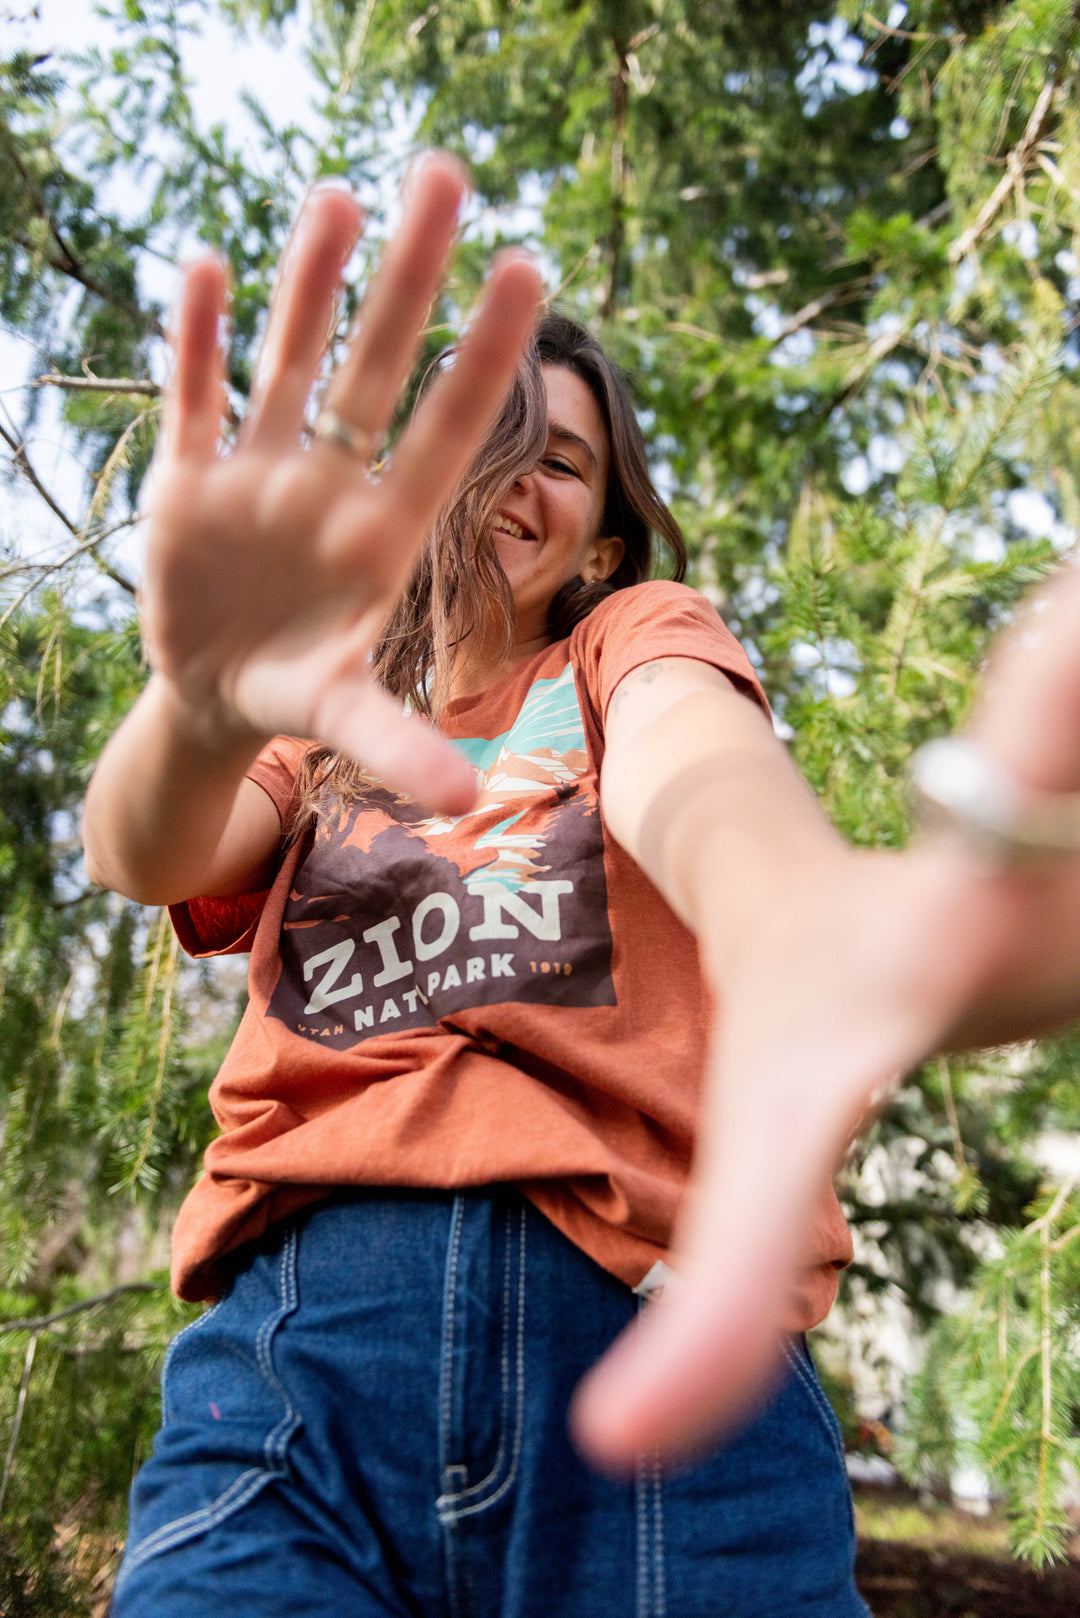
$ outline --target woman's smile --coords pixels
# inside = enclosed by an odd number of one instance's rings
[[[516,540],[537,543],[536,535],[507,514],[500,511],[497,515],[495,530],[496,535],[503,535]]]

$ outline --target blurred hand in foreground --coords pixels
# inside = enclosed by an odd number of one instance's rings
[[[625,1470],[640,1453],[687,1459],[722,1439],[765,1396],[779,1367],[780,1327],[815,1199],[860,1122],[904,1072],[938,1049],[1003,1042],[1051,1030],[1080,1014],[1080,855],[1058,856],[1037,865],[996,865],[957,838],[921,842],[904,854],[856,852],[841,846],[809,864],[760,915],[740,914],[738,951],[714,971],[708,924],[700,929],[704,965],[723,1001],[708,1071],[693,1183],[675,1245],[674,1265],[681,1279],[604,1358],[579,1389],[571,1421],[584,1452],[602,1466]],[[997,648],[970,731],[1024,787],[1056,793],[1080,790],[1080,572],[1070,566],[1032,600]]]
[[[312,735],[364,763],[399,789],[451,810],[468,807],[476,786],[467,763],[419,718],[410,718],[369,677],[369,655],[388,612],[410,578],[423,537],[471,461],[505,396],[532,328],[541,289],[537,272],[523,255],[504,255],[492,269],[485,298],[460,349],[395,445],[392,462],[377,480],[369,475],[415,358],[424,322],[442,283],[466,183],[453,159],[433,152],[413,168],[401,224],[366,295],[354,334],[321,402],[354,442],[319,434],[305,443],[305,411],[322,360],[343,270],[360,229],[360,210],[346,191],[316,187],[302,211],[279,273],[252,400],[232,453],[218,453],[225,393],[219,329],[225,306],[225,276],[220,262],[206,257],[187,270],[175,331],[175,373],[167,404],[165,430],[150,481],[144,620],[156,677],[169,683],[180,709],[207,734]]]

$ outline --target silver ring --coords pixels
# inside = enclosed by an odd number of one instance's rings
[[[972,851],[1000,866],[1029,865],[1080,853],[1080,793],[1040,791],[1022,786],[980,743],[968,737],[958,736],[938,739],[921,747],[909,762],[909,775],[920,825],[927,833],[951,835]]]
[[[312,433],[314,439],[333,444],[362,460],[366,465],[370,465],[376,458],[380,445],[380,436],[350,423],[332,409],[324,408],[318,413]]]

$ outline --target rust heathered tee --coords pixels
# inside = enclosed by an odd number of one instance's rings
[[[221,1291],[223,1255],[336,1186],[352,1184],[454,1188],[513,1182],[575,1244],[632,1287],[664,1256],[688,1177],[709,1015],[695,940],[602,822],[598,793],[606,707],[620,679],[640,664],[670,655],[696,659],[722,670],[753,700],[767,706],[751,663],[711,606],[687,586],[654,581],[610,596],[566,639],[535,655],[498,686],[450,705],[443,728],[479,772],[477,806],[461,818],[433,816],[415,802],[374,787],[359,802],[322,812],[315,830],[286,850],[274,885],[264,894],[192,901],[171,911],[182,945],[196,955],[251,949],[250,1002],[210,1097],[221,1132],[206,1152],[205,1171],[182,1207],[173,1242],[173,1283],[180,1296],[196,1301]],[[850,1239],[831,1186],[824,1188],[788,1324],[796,1330],[818,1322],[834,1300],[837,1268],[851,1260]],[[280,737],[263,751],[249,772],[289,823],[304,741]]]

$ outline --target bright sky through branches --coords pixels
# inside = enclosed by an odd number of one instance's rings
[[[220,18],[207,12],[199,34],[184,35],[183,53],[196,120],[203,129],[222,122],[256,168],[260,160],[256,127],[241,97],[246,88],[274,112],[276,121],[311,125],[313,82],[305,70],[300,46],[310,7],[302,0],[297,14],[288,20],[276,42],[252,32],[250,39],[236,35]],[[10,21],[6,35],[7,49],[70,55],[96,48],[104,52],[116,44],[116,31],[91,0],[38,0],[37,15]],[[42,412],[34,430],[34,465],[67,511],[77,514],[85,504],[86,468],[70,450],[60,413],[61,395],[54,394]],[[37,494],[19,480],[11,489],[7,523],[0,538],[24,550],[69,543],[71,537],[50,517]],[[17,421],[26,379],[40,371],[40,357],[24,338],[0,327],[0,401]],[[178,282],[175,267],[144,254],[138,270],[144,295],[168,307]],[[108,198],[120,213],[133,217],[140,211],[140,199],[119,189]],[[136,572],[141,545],[134,537],[126,564]]]

